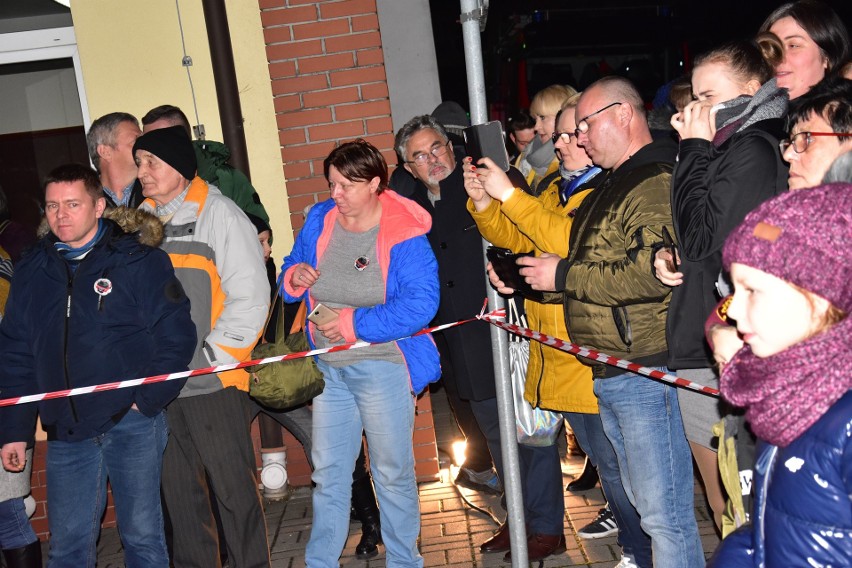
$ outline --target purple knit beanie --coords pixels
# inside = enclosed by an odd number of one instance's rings
[[[734,262],[755,268],[787,281],[824,298],[846,313],[852,313],[852,183],[834,183],[786,193],[765,202],[747,216],[744,220],[727,238],[723,253],[724,268],[728,271]]]

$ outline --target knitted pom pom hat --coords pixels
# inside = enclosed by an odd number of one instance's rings
[[[852,183],[833,183],[786,193],[765,202],[749,214],[727,239],[723,250],[723,264],[728,271],[733,263],[740,263],[755,268],[791,283],[826,299],[846,313],[852,313]]]

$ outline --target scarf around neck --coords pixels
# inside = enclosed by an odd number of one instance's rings
[[[774,78],[762,85],[753,96],[744,95],[720,104],[720,109],[716,115],[716,125],[717,131],[713,141],[714,146],[719,147],[728,139],[735,134],[760,121],[783,117],[787,111],[789,98],[786,89],[778,88],[776,79]]]
[[[724,369],[720,381],[722,396],[731,403],[747,409],[745,417],[756,435],[774,445],[785,447],[795,440],[822,417],[836,401],[852,388],[852,316],[848,316],[842,321],[823,332],[766,359],[755,356],[748,345],[744,346]]]
[[[559,172],[562,179],[559,185],[559,193],[560,205],[564,207],[567,203],[568,199],[576,192],[579,187],[602,171],[599,167],[593,165],[589,165],[576,170],[567,170],[561,163],[559,167]]]
[[[527,160],[532,167],[540,175],[544,175],[549,167],[556,157],[553,143],[549,140],[545,143],[541,142],[540,138],[536,137],[533,142],[533,148],[526,157]]]
[[[106,224],[102,218],[98,218],[98,229],[92,239],[79,247],[74,248],[63,242],[59,241],[55,242],[54,246],[59,254],[71,267],[73,271],[79,263],[87,255],[106,232]]]

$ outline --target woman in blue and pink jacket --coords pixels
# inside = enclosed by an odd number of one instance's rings
[[[388,567],[421,567],[423,563],[416,546],[419,529],[419,509],[412,444],[415,395],[440,376],[438,353],[430,335],[409,336],[427,326],[436,313],[439,297],[437,263],[425,236],[431,226],[430,215],[419,206],[387,189],[387,165],[377,148],[361,140],[340,145],[325,159],[324,168],[332,199],[313,206],[290,254],[284,259],[282,293],[287,301],[306,300],[309,314],[319,302],[335,312],[331,321],[307,324],[308,338],[318,349],[363,340],[381,345],[318,355],[318,365],[325,378],[325,390],[313,403],[313,460],[314,464],[313,525],[306,553],[306,566],[336,566],[347,539],[352,471],[360,447],[362,427],[366,434],[373,477],[380,507],[380,520]]]

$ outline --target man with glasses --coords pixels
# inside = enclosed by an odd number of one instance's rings
[[[462,172],[453,150],[453,145],[443,125],[428,114],[410,119],[396,134],[395,146],[405,168],[417,181],[411,198],[432,215],[432,227],[428,238],[438,261],[441,295],[437,318],[440,324],[468,318],[480,309],[486,294],[483,270],[484,262],[480,237],[472,218],[466,209],[467,196],[463,184]],[[502,492],[502,486],[492,466],[492,459],[500,473],[500,453],[498,420],[489,326],[483,322],[475,322],[434,334],[442,359],[443,382],[454,413],[468,442],[467,458],[456,479],[456,483],[469,488],[498,494]]]
[[[831,78],[823,81],[797,100],[797,104],[791,109],[788,119],[790,126],[790,139],[781,141],[780,146],[784,159],[790,163],[789,178],[789,190],[795,190],[813,187],[820,184],[827,171],[836,158],[852,149],[852,81],[842,78]]]
[[[571,228],[569,257],[565,260],[553,255],[522,259],[522,273],[535,289],[563,291],[567,327],[574,341],[620,358],[629,359],[648,367],[664,368],[667,359],[666,316],[671,290],[656,280],[651,270],[654,252],[661,242],[663,226],[671,226],[670,182],[677,147],[669,138],[652,141],[641,96],[627,79],[607,76],[590,86],[578,100],[576,137],[596,165],[608,171],[596,190],[580,204]],[[605,434],[615,449],[624,488],[641,517],[641,526],[650,537],[655,568],[697,568],[705,565],[694,512],[692,457],[684,432],[675,388],[615,367],[593,364],[594,384]]]

